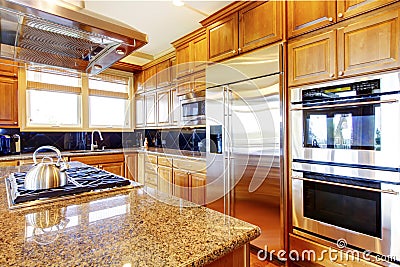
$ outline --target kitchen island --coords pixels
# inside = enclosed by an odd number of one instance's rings
[[[122,191],[106,191],[91,195],[77,196],[71,199],[33,206],[28,208],[8,210],[4,178],[12,172],[26,171],[28,167],[14,167],[0,168],[0,225],[2,232],[0,239],[0,266],[125,266],[201,266],[207,264],[218,266],[243,266],[248,252],[248,243],[260,235],[260,231],[258,227],[198,205],[146,188],[128,188]]]

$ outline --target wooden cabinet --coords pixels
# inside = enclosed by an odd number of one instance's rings
[[[144,184],[145,172],[145,154],[143,153],[138,153],[137,160],[137,179],[136,181],[142,184]]]
[[[134,181],[138,181],[138,153],[127,153],[129,154],[125,154],[125,169],[124,174],[125,172],[125,177],[129,179]]]
[[[173,171],[171,167],[163,166],[158,165],[158,190],[167,194],[172,195],[173,189],[172,187],[173,183]]]
[[[18,160],[13,160],[9,161],[0,161],[0,167],[13,167],[18,166]]]
[[[148,126],[156,126],[156,116],[157,112],[156,107],[157,107],[156,100],[156,93],[148,93],[150,94],[145,94],[144,98],[145,110],[145,125]]]
[[[399,19],[399,8],[396,9],[354,19],[348,20],[346,25],[337,29],[313,37],[300,39],[295,41],[289,41],[288,48],[288,85],[292,86],[352,76],[397,68],[400,66],[399,56],[400,52]]]
[[[181,38],[173,43],[173,44],[176,49],[176,74],[177,78],[183,77],[187,75],[191,74],[195,72],[204,70],[207,64],[207,44],[206,40],[205,29],[201,28]]]
[[[124,174],[125,169],[124,162],[118,162],[114,163],[109,163],[99,164],[99,168],[104,170],[115,174],[121,176],[125,176],[125,172]]]
[[[144,70],[144,90],[146,91],[150,91],[156,89],[157,83],[157,69],[155,65]]]
[[[159,126],[168,125],[170,122],[170,92],[169,90],[167,91],[161,92],[157,92],[157,125]]]
[[[362,13],[367,12],[380,7],[388,4],[392,2],[395,2],[395,0],[338,0],[337,3],[337,16],[338,20],[342,20]]]
[[[288,47],[288,85],[293,86],[301,84],[326,80],[336,78],[336,31],[331,31],[320,35],[305,39],[293,42],[289,42]]]
[[[135,127],[137,128],[144,127],[145,125],[146,120],[145,119],[145,99],[144,95],[136,95],[135,98]]]
[[[6,77],[0,76],[0,126],[13,127],[18,127],[18,82],[16,78]]]
[[[239,44],[238,53],[245,52],[261,46],[281,40],[283,35],[282,24],[283,19],[282,10],[283,1],[257,1],[239,11]]]
[[[170,111],[171,119],[171,125],[174,126],[178,126],[180,121],[180,105],[176,87],[170,90],[171,103],[170,101],[171,113]]]
[[[183,77],[178,79],[177,90],[177,94],[178,96],[195,92],[205,91],[206,89],[206,80],[205,71],[201,71],[193,74],[192,75]]]
[[[208,56],[208,60],[213,61],[220,61],[238,54],[238,24],[239,19],[238,13],[234,13],[227,17],[207,27],[206,33],[207,33]]]
[[[177,78],[177,71],[176,56],[170,59],[170,66],[171,64],[170,71],[171,79],[171,83],[175,83],[175,82]]]
[[[171,84],[170,62],[170,61],[171,60],[166,60],[156,65],[156,78],[157,82],[156,87],[157,89],[162,88]]]
[[[358,20],[345,27],[337,29],[337,41],[338,77],[345,77],[369,72],[382,70],[399,67],[400,65],[399,57],[400,49],[399,42],[400,44],[399,33],[400,29],[399,18],[399,9],[381,13],[377,15]]]
[[[135,74],[134,79],[134,84],[135,92],[136,94],[143,93],[144,91],[144,71],[139,72],[141,73]]]
[[[0,76],[17,77],[18,75],[18,64],[19,63],[4,59],[0,59]]]
[[[220,12],[226,17],[218,17],[218,13],[212,17],[201,22],[206,27],[208,58],[209,61],[220,61],[268,44],[282,40],[283,34],[283,30],[282,1],[255,1],[251,3],[247,2],[241,3],[241,8],[228,15],[224,11]],[[236,2],[231,5],[238,5]]]
[[[121,154],[110,154],[104,155],[86,156],[82,156],[70,157],[69,160],[72,161],[78,161],[88,165],[94,166],[104,170],[108,171],[117,175],[124,176],[124,156],[121,152]]]
[[[190,178],[189,176],[191,187],[191,201],[197,204],[201,205],[205,205],[206,203],[206,174],[200,173],[190,173]]]
[[[158,181],[157,164],[152,163],[145,161],[145,166],[144,181],[144,185],[152,188],[157,189],[158,187]]]
[[[190,44],[189,42],[187,43],[182,45],[177,48],[176,49],[176,73],[177,77],[181,77],[190,74],[191,68],[190,63],[191,59],[190,54]]]
[[[173,194],[175,196],[186,200],[190,200],[189,195],[190,190],[189,185],[189,173],[186,171],[178,169],[173,169],[173,187],[174,185]]]
[[[287,31],[288,37],[303,34],[310,31],[332,24],[336,22],[336,1],[287,1]]]
[[[372,10],[373,10],[396,1],[394,0],[339,0],[335,1],[287,1],[287,29],[289,38],[295,36],[303,34],[314,30],[320,28],[331,25],[335,23]]]

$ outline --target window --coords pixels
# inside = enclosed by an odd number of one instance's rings
[[[71,72],[55,69],[42,69],[31,66],[26,71],[27,82],[26,101],[26,125],[31,127],[50,126],[78,127],[81,126],[81,78],[79,74],[75,72]]]
[[[112,128],[116,127],[119,128],[130,128],[130,117],[129,77],[107,74],[100,74],[98,75],[89,77],[89,127]]]

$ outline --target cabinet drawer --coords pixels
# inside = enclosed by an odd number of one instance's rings
[[[157,173],[157,164],[154,164],[149,162],[145,162],[145,172],[148,172]]]
[[[200,161],[181,159],[174,159],[173,163],[173,167],[176,168],[183,170],[186,170],[194,172],[205,173],[206,171],[206,162],[204,161]]]
[[[145,172],[145,185],[148,186],[155,188],[157,188],[157,182],[158,178],[157,177],[157,173],[149,172]]]
[[[147,162],[150,162],[156,164],[157,164],[157,156],[155,155],[147,154],[145,158],[146,163]]]
[[[173,163],[173,159],[171,158],[159,156],[158,159],[158,165],[169,167],[172,167],[173,166],[172,161]]]
[[[106,155],[90,156],[84,156],[70,157],[69,160],[72,161],[77,161],[81,162],[85,164],[92,165],[108,163],[120,162],[124,162],[124,154],[120,153],[121,154],[110,154]]]

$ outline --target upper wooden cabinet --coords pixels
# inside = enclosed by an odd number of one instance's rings
[[[226,8],[232,10],[228,14],[223,10],[202,21],[202,25],[206,27],[208,58],[209,61],[220,61],[244,52],[278,41],[282,39],[282,5],[283,1],[257,1],[253,2],[240,2],[231,4]]]
[[[204,70],[206,65],[207,57],[207,44],[206,40],[205,29],[202,28],[187,35],[172,43],[176,50],[176,74],[177,78],[183,77],[198,71]]]
[[[154,65],[144,70],[144,87],[145,91],[150,91],[156,89],[157,81],[157,67]]]
[[[235,13],[207,27],[208,56],[208,60],[213,61],[219,61],[228,58],[232,56],[237,55],[238,51],[238,15],[239,14]]]
[[[158,126],[167,125],[170,123],[170,91],[168,90],[169,91],[157,92],[157,124]]]
[[[265,2],[257,1],[239,11],[239,45],[238,52],[245,52],[264,45],[278,41],[282,39],[282,22],[283,18],[282,13],[282,1],[269,1]]]
[[[287,27],[288,37],[303,34],[312,30],[335,23],[336,21],[336,1],[287,1]]]
[[[396,68],[400,67],[399,54],[400,54],[399,17],[399,7],[385,12],[381,12],[351,19],[346,21],[347,23],[338,29],[312,37],[289,41],[288,48],[288,85],[293,86],[332,79],[341,78],[363,74]]]
[[[202,91],[206,91],[206,80],[205,71],[200,71],[202,72],[197,72],[189,76],[186,76],[182,78],[178,79],[177,86],[177,94],[178,96],[183,95],[190,93]]]
[[[8,77],[0,77],[0,126],[13,127],[18,127],[18,80],[14,78]]]
[[[136,95],[135,98],[135,127],[137,128],[144,127],[145,125],[145,108],[144,95]]]
[[[11,60],[0,59],[0,76],[6,76],[13,77],[17,77],[18,73],[18,64],[17,62],[9,61]]]
[[[141,71],[141,72],[134,75],[134,84],[135,92],[136,94],[145,92],[144,91],[144,71]]]
[[[161,88],[167,86],[171,84],[170,62],[170,61],[171,60],[166,60],[156,65],[156,73],[157,71],[156,78],[157,82],[156,84],[156,88]]]
[[[157,103],[156,98],[156,93],[150,93],[152,94],[147,94],[144,96],[145,114],[145,125],[148,126],[156,126]]]
[[[391,11],[380,13],[376,15],[357,20],[349,25],[337,30],[337,41],[338,77],[344,77],[351,76],[363,73],[382,70],[399,67],[400,66],[399,55],[400,51],[399,38],[400,25],[399,20],[399,10],[398,8]]]
[[[291,86],[307,83],[326,80],[335,78],[336,74],[336,31],[331,31],[326,33],[309,38],[300,40],[299,41],[289,42],[288,47],[288,84]]]
[[[287,2],[287,34],[289,38],[295,36],[303,34],[314,30],[320,28],[331,25],[338,21],[344,20],[359,14],[364,13],[396,1],[397,0],[348,0],[326,1],[296,1],[292,0]]]

